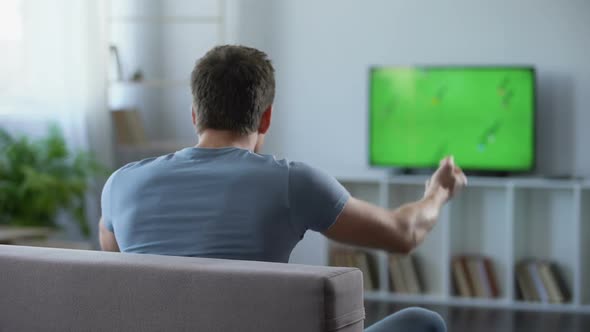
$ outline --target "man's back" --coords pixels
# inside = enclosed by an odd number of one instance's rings
[[[349,194],[333,179],[301,163],[291,163],[237,148],[206,149],[200,148],[187,148],[172,154],[129,164],[112,175],[103,192],[103,217],[106,228],[114,232],[121,251],[128,252],[286,262],[293,248],[307,229],[323,231],[330,227],[348,200]]]
[[[101,246],[104,250],[177,255],[286,262],[294,246],[308,229],[324,233],[330,239],[346,243],[408,253],[423,241],[434,226],[444,203],[467,184],[465,176],[451,157],[445,158],[426,186],[423,198],[391,211],[351,197],[335,179],[301,163],[291,163],[251,152],[260,151],[271,123],[275,90],[274,68],[265,53],[249,47],[225,45],[215,47],[197,62],[191,74],[192,120],[199,137],[197,148],[188,148],[173,154],[128,165],[111,176],[103,191],[102,202],[103,216],[99,225]],[[417,331],[445,331],[444,321],[436,314],[427,314],[416,309],[409,309],[405,313],[395,314],[378,324],[372,331],[412,330]]]

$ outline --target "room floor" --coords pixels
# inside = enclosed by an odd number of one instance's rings
[[[447,323],[449,332],[530,332],[547,332],[551,331],[570,332],[590,332],[590,314],[558,313],[552,312],[515,311],[511,310],[450,306],[417,305],[437,312],[442,315]],[[367,327],[390,314],[413,305],[372,301],[365,301],[365,308],[367,317],[365,323]]]

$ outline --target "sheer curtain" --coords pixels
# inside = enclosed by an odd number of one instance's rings
[[[0,127],[34,136],[44,134],[49,123],[56,123],[61,126],[71,147],[91,150],[105,165],[112,165],[112,152],[110,119],[107,107],[106,64],[108,48],[106,40],[106,0],[2,0],[0,19],[4,19],[0,26],[4,33],[0,34],[0,51],[10,56],[0,55]],[[90,218],[98,218],[98,199],[92,198],[89,207]],[[91,198],[98,193],[90,193]]]

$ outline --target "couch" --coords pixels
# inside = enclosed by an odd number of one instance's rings
[[[355,269],[258,262],[91,251],[0,245],[0,331],[236,331],[262,331],[303,332],[329,331],[350,332],[362,331],[364,317],[362,273]]]

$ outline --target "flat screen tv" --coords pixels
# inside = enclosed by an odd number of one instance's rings
[[[487,67],[375,67],[370,70],[369,113],[369,158],[372,165],[411,169],[434,168],[444,156],[453,155],[457,163],[465,170],[503,172],[521,172],[533,170],[535,161],[535,70],[531,67]]]

